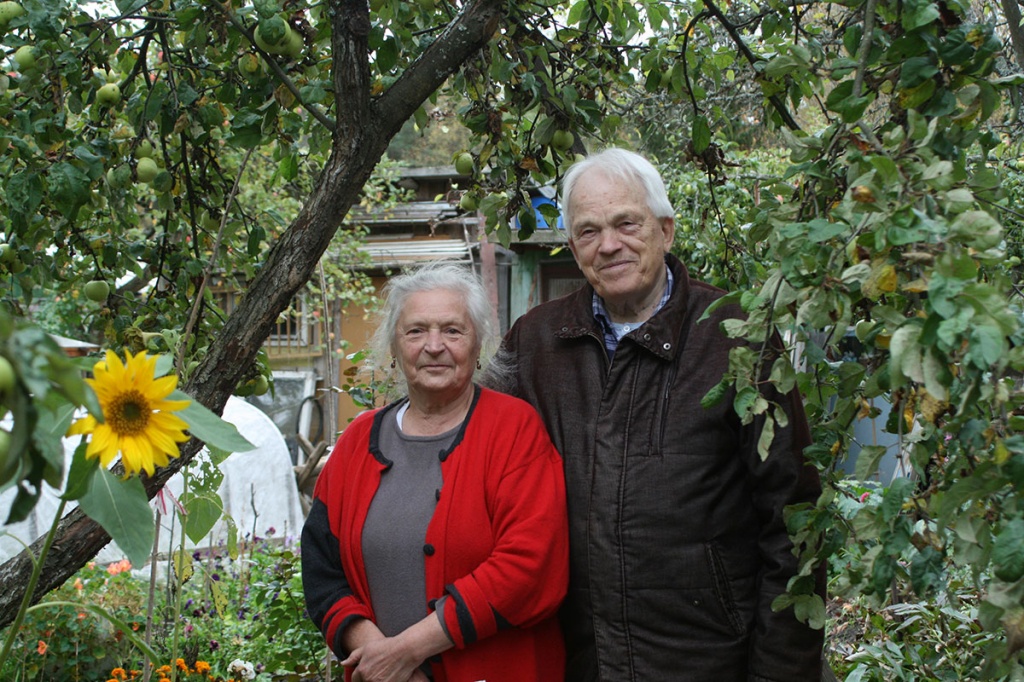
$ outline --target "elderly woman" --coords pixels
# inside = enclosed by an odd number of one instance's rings
[[[472,380],[481,367],[481,350],[496,345],[487,293],[467,269],[451,264],[430,266],[393,278],[386,289],[387,301],[375,339],[376,351],[407,391],[407,398],[360,416],[343,432],[317,481],[312,507],[302,532],[302,576],[308,612],[354,681],[520,682],[562,680],[565,650],[555,615],[568,582],[567,523],[562,463],[536,413],[526,402],[476,386]]]

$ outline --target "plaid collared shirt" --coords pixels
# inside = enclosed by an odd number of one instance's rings
[[[592,302],[594,316],[601,326],[604,332],[604,343],[610,359],[613,356],[621,336],[642,325],[643,323],[625,328],[620,325],[621,333],[617,333],[603,302],[600,296],[594,291]],[[666,267],[667,282],[662,297],[651,315],[651,318],[660,311],[670,298],[674,285],[674,279],[670,268]]]

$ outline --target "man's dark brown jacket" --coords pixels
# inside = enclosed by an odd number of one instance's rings
[[[700,401],[727,371],[729,350],[741,343],[724,337],[719,322],[742,315],[736,306],[724,306],[698,324],[707,307],[724,292],[690,279],[679,260],[666,258],[675,280],[671,298],[653,318],[621,339],[612,359],[605,350],[602,330],[593,315],[591,286],[527,312],[508,333],[503,346],[517,364],[517,385],[509,389],[538,408],[565,463],[570,522],[570,592],[561,614],[569,653],[568,682],[759,681],[819,681],[823,634],[797,621],[791,608],[775,613],[769,607],[798,569],[782,516],[785,505],[815,501],[821,491],[817,473],[801,456],[810,438],[799,394],[779,395],[766,388],[763,395],[785,408],[789,425],[777,428],[770,454],[763,462],[756,447],[762,421],[744,427],[734,411],[732,391],[707,410]],[[823,574],[818,574],[818,592],[824,596]]]

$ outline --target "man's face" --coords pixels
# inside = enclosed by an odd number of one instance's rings
[[[674,235],[673,218],[656,218],[648,207],[644,191],[638,183],[625,182],[609,177],[599,169],[592,169],[580,177],[570,198],[572,223],[569,227],[569,246],[581,270],[613,315],[632,317],[659,300],[664,289],[665,273],[664,255],[670,248]]]

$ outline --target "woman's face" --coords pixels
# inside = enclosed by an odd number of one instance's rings
[[[438,289],[415,293],[408,298],[401,313],[396,330],[396,358],[408,382],[410,397],[415,400],[418,396],[431,401],[454,400],[470,385],[478,355],[478,342],[475,331],[460,296],[452,291]]]

